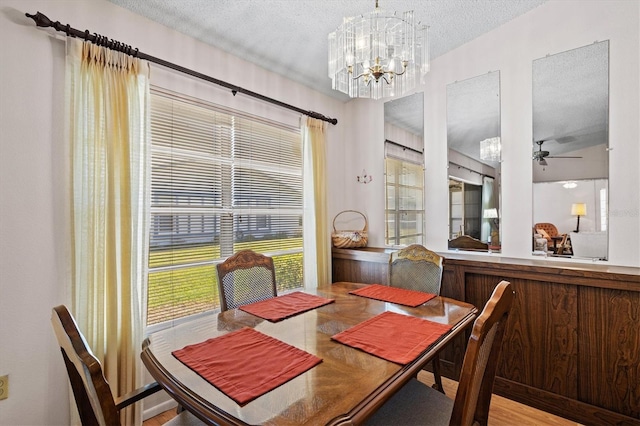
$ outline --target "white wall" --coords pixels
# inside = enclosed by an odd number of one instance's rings
[[[526,14],[432,61],[431,69],[424,87],[425,117],[425,173],[427,244],[431,249],[447,251],[447,229],[448,215],[447,202],[446,85],[499,69],[501,78],[502,197],[501,202],[502,256],[531,258],[532,194],[532,61],[539,58],[590,44],[595,41],[610,40],[610,117],[609,140],[612,150],[609,154],[610,202],[610,234],[609,265],[640,266],[640,129],[640,87],[639,68],[640,46],[640,1],[607,1],[551,0]],[[345,161],[362,163],[361,153],[368,150],[377,151],[379,139],[373,132],[371,123],[362,114],[371,114],[368,118],[376,117],[372,112],[376,107],[362,108],[356,105],[364,101],[356,100],[347,104],[350,124],[369,124],[362,138],[352,138],[360,147],[350,148],[354,156]],[[382,212],[384,208],[384,191],[380,186],[372,197],[364,199],[356,207]],[[383,244],[384,224],[382,216],[370,225],[370,245]],[[375,156],[364,166],[375,175],[381,174],[383,159]],[[347,188],[347,199],[353,204],[362,200]],[[356,135],[358,130],[347,130]],[[343,205],[342,199],[335,204]]]
[[[384,127],[384,132],[385,140],[389,140],[398,144],[418,150],[422,149],[424,144],[423,141],[423,135],[417,135],[406,130],[389,123],[390,122],[385,122]]]
[[[384,246],[384,193],[384,113],[383,102],[364,99],[357,99],[346,103],[345,118],[341,126],[344,130],[343,139],[338,143],[342,148],[339,153],[336,148],[336,156],[328,159],[328,167],[330,167],[328,196],[329,206],[329,221],[333,220],[336,214],[343,210],[358,210],[367,216],[369,227],[369,246],[378,247]],[[361,174],[364,168],[373,179],[370,183],[364,184],[357,182],[357,176]],[[341,176],[333,175],[341,165],[343,171]]]
[[[88,29],[132,45],[142,51],[299,107],[317,111],[340,120],[338,126],[328,125],[327,138],[331,168],[330,188],[342,188],[345,166],[343,128],[345,104],[182,35],[102,0],[81,1],[75,0],[0,0],[0,69],[0,231],[0,375],[10,374],[10,398],[0,401],[0,425],[69,425],[68,381],[61,356],[55,342],[50,322],[51,307],[68,301],[66,256],[69,249],[67,210],[67,157],[63,137],[64,41],[46,35],[53,30],[39,30],[23,13],[40,11],[50,18],[81,30]],[[186,82],[170,77],[156,68],[152,73],[152,83],[162,82],[232,105],[251,103],[249,108],[258,113],[272,113],[266,106],[205,87],[197,81]],[[329,199],[329,210],[336,211],[332,204],[341,200]],[[348,175],[354,179],[360,167]],[[298,119],[287,112],[290,121]]]

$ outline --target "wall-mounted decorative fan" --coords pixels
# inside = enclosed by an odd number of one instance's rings
[[[532,159],[538,161],[538,164],[544,166],[548,165],[546,158],[562,158],[566,159],[571,158],[578,159],[583,157],[575,156],[551,156],[549,151],[542,150],[542,144],[546,141],[543,140],[539,141],[535,141],[539,148],[536,152],[534,150]]]

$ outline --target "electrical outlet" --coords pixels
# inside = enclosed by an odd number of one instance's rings
[[[6,399],[8,397],[9,385],[8,380],[9,376],[7,375],[3,375],[5,376],[0,376],[0,400]]]

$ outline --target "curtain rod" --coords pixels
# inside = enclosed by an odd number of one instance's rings
[[[387,139],[385,139],[385,143],[388,143],[402,148],[405,150],[409,150],[422,155],[424,154],[424,152],[414,148],[400,144],[400,143]]]
[[[473,173],[480,175],[482,177],[489,177],[493,179],[495,179],[494,177],[477,171],[472,169],[468,167],[463,166],[453,162],[449,162],[450,165],[454,165],[455,166],[459,169],[461,168]]]
[[[284,108],[289,109],[314,118],[336,125],[337,119],[327,117],[315,111],[308,111],[240,87],[164,60],[141,52],[137,48],[133,49],[131,46],[95,33],[91,34],[89,30],[81,31],[71,27],[69,24],[63,25],[59,21],[53,22],[46,16],[38,11],[35,15],[25,13],[26,16],[34,20],[38,27],[51,27],[58,31],[66,33],[67,36],[73,37],[82,38],[95,44],[139,58],[189,75],[215,84],[230,89],[234,97],[238,92]]]

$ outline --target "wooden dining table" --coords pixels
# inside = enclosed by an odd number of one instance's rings
[[[208,424],[258,425],[331,425],[360,424],[424,367],[448,342],[461,333],[474,321],[478,311],[473,305],[444,297],[436,297],[415,308],[348,294],[365,284],[340,282],[306,292],[335,300],[335,302],[277,322],[271,322],[238,309],[208,315],[152,334],[144,341],[141,358],[151,375],[180,405]],[[244,328],[249,327],[321,358],[322,362],[309,370],[244,405],[240,405],[171,355],[173,351]],[[408,364],[400,365],[332,340],[332,336],[387,311],[412,316],[450,325],[451,329]]]

